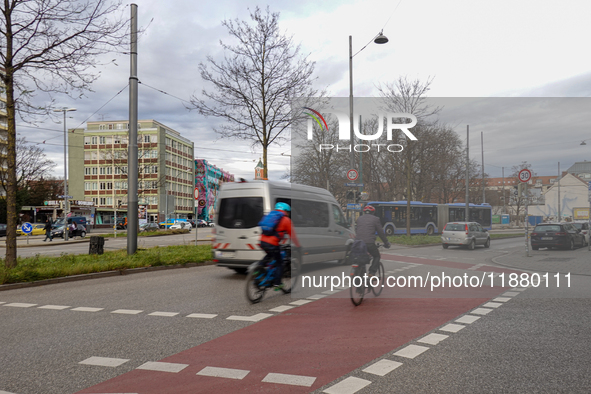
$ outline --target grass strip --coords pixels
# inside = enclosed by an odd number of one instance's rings
[[[427,235],[414,235],[410,236],[406,235],[396,235],[388,237],[389,242],[392,244],[412,246],[423,245],[432,245],[441,244],[441,235],[425,236]],[[524,236],[524,234],[518,234],[515,233],[511,234],[490,234],[491,239],[513,238],[521,236]]]
[[[138,249],[134,255],[128,255],[126,250],[108,251],[101,255],[79,255],[63,254],[58,257],[42,256],[38,254],[34,257],[18,258],[16,267],[9,269],[5,267],[4,260],[0,258],[0,284],[28,282],[83,274],[144,267],[173,265],[191,263],[202,263],[212,260],[211,245],[177,245],[165,247],[157,247],[146,249]]]

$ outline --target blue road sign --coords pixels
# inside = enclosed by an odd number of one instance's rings
[[[345,183],[345,186],[348,187],[362,187],[365,185],[362,183]]]
[[[29,223],[27,222],[22,224],[21,229],[25,234],[30,234],[32,232],[33,228],[33,226]]]

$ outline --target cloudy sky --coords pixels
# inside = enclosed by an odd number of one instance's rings
[[[378,96],[377,85],[394,81],[402,76],[422,80],[433,79],[429,96],[435,98],[488,97],[576,97],[573,113],[566,115],[550,101],[537,109],[553,122],[539,122],[529,127],[502,127],[502,115],[510,111],[515,121],[521,114],[511,106],[512,100],[501,100],[506,112],[460,111],[451,121],[464,140],[469,123],[471,156],[480,161],[480,131],[484,134],[485,170],[492,176],[501,176],[501,170],[528,161],[538,175],[554,175],[559,161],[564,170],[576,161],[591,160],[591,126],[586,118],[577,115],[589,108],[591,88],[591,53],[589,49],[591,1],[502,0],[494,1],[455,0],[323,1],[279,1],[269,3],[271,11],[281,13],[280,25],[315,65],[318,88],[326,88],[330,96],[347,97],[349,93],[348,36],[353,36],[353,53],[370,44],[353,58],[354,96],[359,97]],[[221,21],[228,19],[249,19],[249,8],[266,7],[268,3],[251,1],[137,0],[140,26],[146,31],[140,36],[138,57],[139,97],[139,119],[154,119],[180,132],[195,143],[195,155],[239,176],[251,179],[262,150],[242,141],[222,140],[211,131],[216,119],[205,118],[185,107],[192,94],[199,94],[204,86],[197,67],[209,55],[219,58],[223,55],[219,41],[229,39]],[[115,61],[102,68],[102,76],[87,96],[80,99],[58,98],[58,105],[78,108],[67,121],[67,127],[84,127],[87,121],[128,119],[129,92],[126,88],[129,77],[129,57],[123,53],[112,56]],[[63,124],[46,121],[37,125],[41,130],[19,123],[18,133],[31,141],[42,143],[48,156],[56,162],[55,175],[63,178]],[[270,154],[270,179],[277,179],[288,170],[290,149],[288,145],[273,147]],[[389,40],[384,46],[371,43],[373,37],[382,30]],[[588,139],[586,147],[579,144]],[[532,116],[528,111],[524,120]]]

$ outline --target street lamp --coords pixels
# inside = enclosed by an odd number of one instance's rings
[[[352,49],[352,36],[349,36],[349,68],[350,90],[349,104],[350,114],[350,140],[352,145],[354,145],[354,129],[353,106],[353,57],[362,51],[369,43],[360,50],[353,56]],[[382,34],[384,32],[382,31],[373,38],[374,43],[379,44],[384,44],[388,42],[388,38]],[[351,149],[350,154],[350,169],[354,169],[355,164],[354,153],[354,149]]]
[[[76,108],[70,108],[64,107],[61,109],[54,109],[53,112],[63,112],[64,122],[64,184],[64,241],[68,240],[67,216],[68,212],[68,202],[67,169],[67,136],[66,117],[66,113],[72,111],[76,111]]]

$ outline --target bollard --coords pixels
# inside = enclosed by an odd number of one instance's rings
[[[104,251],[104,243],[105,239],[103,237],[95,236],[90,236],[89,254],[98,254],[102,255]]]

